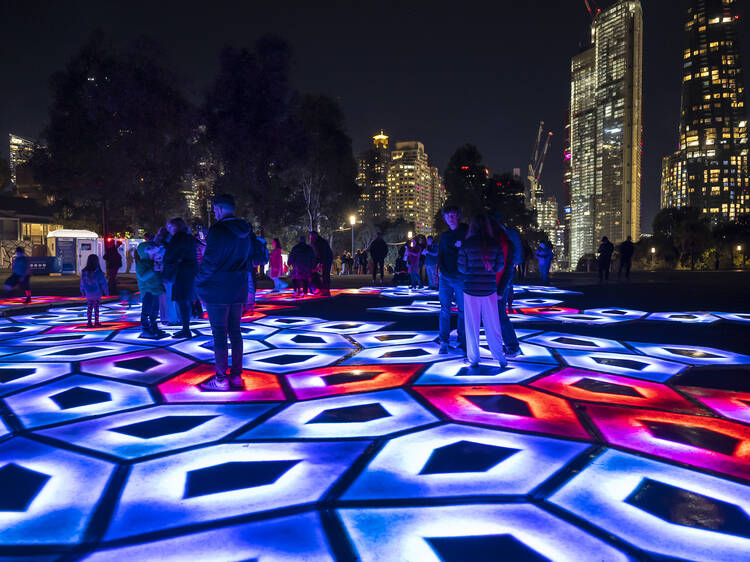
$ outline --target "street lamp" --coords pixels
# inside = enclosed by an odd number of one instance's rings
[[[738,253],[743,252],[743,245],[737,245],[737,251]],[[745,257],[744,252],[742,255],[742,266],[744,269],[745,265]]]
[[[410,240],[412,239],[413,233],[412,231],[408,231],[407,235],[407,239]]]
[[[354,215],[350,215],[349,220],[351,227],[351,254],[353,257],[355,252],[354,249],[354,226],[356,223],[356,216]]]
[[[650,249],[651,257],[651,261],[652,267],[654,267],[654,263],[655,257],[656,248],[655,247],[651,247]]]

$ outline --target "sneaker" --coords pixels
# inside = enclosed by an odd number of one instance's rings
[[[230,391],[230,382],[227,377],[222,375],[217,374],[206,380],[199,385],[200,389],[207,391]]]
[[[239,375],[230,375],[229,381],[231,389],[245,390],[244,382],[241,374]]]
[[[97,322],[93,324],[93,327],[100,328],[102,327],[102,324],[99,322]]]
[[[193,334],[190,330],[181,330],[179,331],[174,333],[171,337],[175,339],[187,339],[192,338]]]
[[[450,349],[448,344],[449,343],[445,342],[441,344],[438,354],[448,354]]]
[[[153,332],[149,330],[142,330],[142,331],[139,336],[139,339],[148,339],[150,340],[159,339],[157,335]]]
[[[94,325],[90,322],[89,321],[86,325],[86,328],[92,328]]]
[[[505,354],[507,358],[513,358],[518,356],[522,354],[520,347],[514,347],[516,348],[505,349]]]
[[[153,333],[154,335],[154,339],[162,339],[170,335],[166,332],[158,328],[156,328]]]

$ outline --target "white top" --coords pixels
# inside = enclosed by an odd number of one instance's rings
[[[99,236],[94,232],[86,230],[68,229],[58,229],[48,233],[47,237],[50,238],[64,237],[67,238],[76,238],[97,239]]]

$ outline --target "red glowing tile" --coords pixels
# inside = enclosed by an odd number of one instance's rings
[[[686,464],[750,480],[750,428],[733,422],[710,417],[598,405],[588,405],[584,408],[608,442],[613,445],[630,449]]]
[[[590,438],[579,421],[571,405],[564,399],[518,385],[503,386],[437,387],[415,387],[414,389],[453,420],[542,433],[578,438]]]
[[[276,401],[286,399],[276,376],[271,374],[252,371],[243,371],[244,390],[222,392],[202,391],[197,385],[215,374],[214,366],[205,364],[194,368],[171,379],[157,386],[167,402],[173,403],[188,402],[233,402],[256,401]]]
[[[358,392],[379,390],[403,385],[418,371],[423,367],[419,364],[412,365],[377,365],[337,366],[304,371],[287,375],[287,379],[294,392],[299,399],[305,399]]]
[[[587,401],[611,403],[623,405],[698,413],[703,413],[703,410],[667,386],[646,381],[574,368],[567,368],[535,381],[529,385],[573,399]]]
[[[122,330],[141,326],[139,322],[127,321],[113,321],[108,322],[102,322],[100,327],[89,327],[85,324],[61,325],[52,327],[47,333],[61,333],[84,332],[90,332],[106,330]]]
[[[580,310],[576,309],[552,306],[548,307],[538,307],[517,309],[517,312],[524,314],[531,315],[547,315],[570,314],[578,314]]]
[[[750,393],[718,390],[693,387],[681,387],[681,390],[685,391],[713,410],[726,417],[746,423],[750,423]]]

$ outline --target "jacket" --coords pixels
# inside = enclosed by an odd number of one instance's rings
[[[312,243],[312,247],[315,255],[316,265],[322,265],[330,269],[333,259],[333,253],[329,244],[322,236],[316,236]]]
[[[170,241],[166,249],[163,260],[163,279],[173,283],[172,290],[172,301],[192,301],[194,297],[195,285],[195,278],[198,272],[198,265],[196,248],[197,240],[186,232],[177,232]]]
[[[273,279],[279,278],[283,276],[283,260],[282,251],[280,248],[276,248],[271,251],[270,255],[269,268],[269,276]]]
[[[458,241],[463,241],[466,237],[468,226],[461,222],[454,232],[450,230],[445,232],[440,236],[439,245],[438,263],[441,275],[455,279],[461,277],[457,265],[459,249],[454,245]]]
[[[633,243],[626,240],[626,241],[622,242],[619,249],[621,257],[627,259],[632,258],[634,251],[635,246]]]
[[[413,248],[409,246],[406,247],[405,258],[408,265],[408,273],[419,273],[420,268],[419,265],[422,248],[418,244]]]
[[[108,246],[103,255],[107,270],[118,270],[123,264],[121,255],[115,246]]]
[[[602,242],[598,248],[598,252],[601,260],[610,260],[613,252],[614,252],[614,245],[609,241],[607,242]]]
[[[425,247],[423,251],[425,259],[424,260],[424,267],[437,267],[438,263],[438,246],[434,243]]]
[[[496,241],[490,240],[487,248],[488,254],[489,270],[485,265],[482,255],[482,250],[479,237],[474,236],[465,240],[458,252],[457,268],[463,278],[463,293],[477,297],[493,295],[497,290],[496,278],[495,273],[501,271],[504,266],[504,259],[502,249]]]
[[[315,254],[313,248],[304,242],[300,242],[294,246],[289,255],[287,263],[292,268],[292,279],[309,279],[312,275],[312,271],[315,266]]]
[[[386,242],[381,238],[375,238],[370,245],[370,253],[373,260],[377,261],[384,260],[388,253],[388,247]]]
[[[164,294],[165,290],[160,275],[154,269],[154,261],[151,256],[159,248],[152,242],[143,242],[136,248],[137,256],[136,272],[138,288],[141,293],[150,293],[156,295]]]
[[[107,295],[107,291],[108,287],[106,279],[100,268],[95,271],[83,271],[81,275],[80,288],[81,294],[88,300],[100,300],[103,296]]]
[[[24,253],[24,255],[14,257],[12,267],[12,273],[22,278],[30,274],[30,265],[27,257]]]
[[[536,252],[536,256],[540,264],[546,264],[551,262],[553,257],[553,253],[551,249],[547,247],[548,248],[543,248],[540,246]]]
[[[252,267],[251,258],[252,249],[250,237],[251,229],[246,221],[232,216],[220,220],[210,228],[206,240],[206,246],[202,262],[196,278],[196,285],[200,298],[208,304],[225,305],[246,303],[248,295],[248,276]]]

